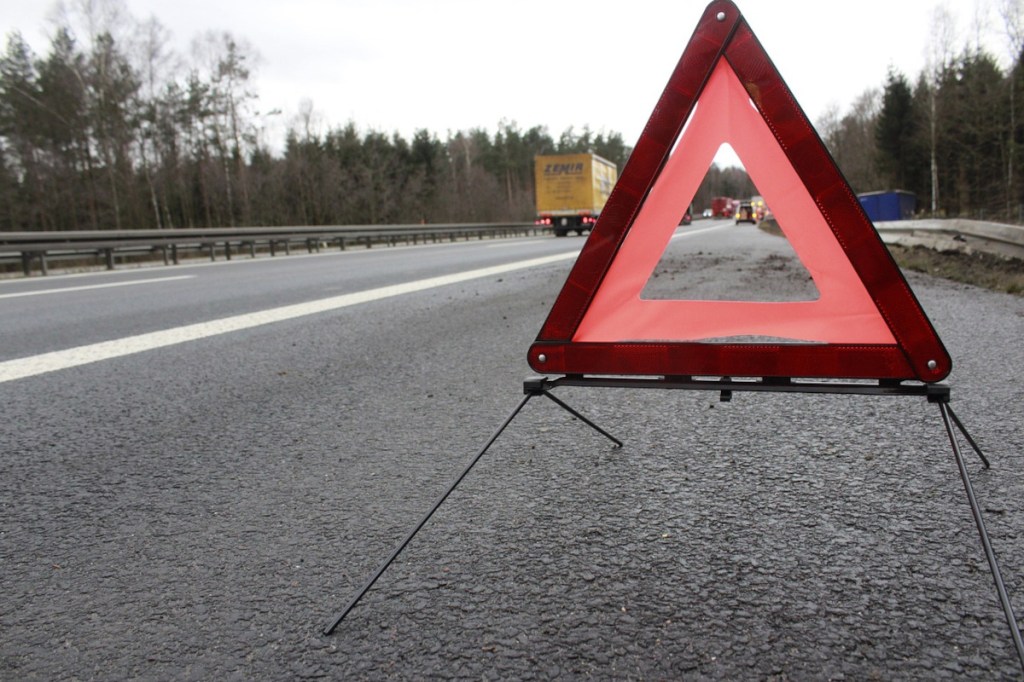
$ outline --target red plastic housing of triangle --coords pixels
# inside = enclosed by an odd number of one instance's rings
[[[604,208],[527,356],[531,368],[542,373],[625,375],[777,377],[941,381],[953,367],[949,355],[899,269],[844,177],[735,4],[727,0],[716,0],[708,5]],[[896,343],[731,343],[634,339],[591,341],[576,339],[578,329],[661,172],[720,59],[728,63],[828,226],[887,326]]]

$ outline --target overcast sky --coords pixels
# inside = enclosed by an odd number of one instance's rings
[[[494,131],[501,120],[516,122],[522,129],[544,124],[555,137],[568,127],[619,132],[633,146],[707,3],[702,0],[611,2],[599,0],[359,0],[125,0],[135,19],[155,17],[171,31],[173,47],[185,56],[195,35],[208,30],[226,30],[250,44],[262,59],[255,76],[260,111],[282,110],[282,114],[267,120],[270,142],[294,119],[304,98],[310,100],[324,127],[354,122],[359,128],[401,133],[406,139],[423,127],[444,138],[447,132],[479,127]],[[738,5],[810,119],[816,122],[831,105],[845,111],[866,88],[882,86],[890,64],[914,79],[924,66],[935,8],[943,4],[957,22],[956,48],[981,40],[1005,66],[1008,50],[996,9],[999,0],[943,2],[939,0],[860,0],[853,2],[790,0],[739,0]],[[45,0],[0,0],[0,30],[5,35],[18,28],[40,56],[47,52],[52,3]]]

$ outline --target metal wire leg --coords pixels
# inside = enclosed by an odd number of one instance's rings
[[[985,469],[990,469],[990,463],[977,444],[970,435],[963,424],[959,419],[947,402],[945,405],[945,409],[963,435],[982,461]]]
[[[446,491],[437,500],[432,507],[406,537],[393,551],[372,576],[354,596],[331,624],[323,630],[324,635],[330,635],[380,577],[459,484],[533,396],[528,393],[482,448],[467,465],[459,476],[455,478]]]
[[[951,418],[952,413],[946,403],[938,402],[947,434],[951,443],[957,464],[966,492],[981,541],[995,584],[998,595],[1007,620],[1021,665],[1024,672],[1024,643],[1000,571],[967,470],[964,459],[954,433]],[[961,430],[962,425],[953,416]]]
[[[547,391],[544,391],[543,394],[565,410],[613,442],[616,447],[622,447],[623,442],[613,436],[577,411],[570,406]]]

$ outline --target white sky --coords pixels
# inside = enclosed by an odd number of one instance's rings
[[[593,0],[274,0],[125,0],[130,13],[139,21],[154,16],[172,33],[172,47],[187,56],[192,37],[206,30],[226,30],[249,43],[262,57],[255,81],[262,112],[279,109],[284,113],[266,121],[271,143],[295,117],[302,99],[310,99],[323,127],[341,126],[352,120],[361,130],[373,129],[408,137],[423,127],[444,138],[448,132],[477,127],[495,131],[500,120],[515,121],[521,129],[544,124],[555,138],[568,127],[621,132],[627,144],[634,145],[707,3],[703,0],[639,0],[632,2]],[[810,119],[816,122],[831,104],[844,111],[868,87],[882,87],[890,63],[914,79],[924,66],[934,8],[942,4],[957,22],[956,50],[980,40],[1005,66],[1008,51],[996,10],[998,0],[859,0],[855,2],[791,0],[738,0],[737,4]],[[0,34],[19,29],[39,56],[46,54],[52,26],[46,20],[54,5],[47,0],[0,0]]]

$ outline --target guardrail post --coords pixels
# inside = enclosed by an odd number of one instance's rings
[[[346,249],[345,239],[342,237],[338,239],[339,243],[339,250],[343,251],[347,250]]]
[[[253,240],[248,243],[248,244],[250,251],[251,258],[255,259],[256,257],[256,247],[255,240]]]
[[[169,265],[169,260],[166,246],[161,246],[160,249],[162,256],[164,265],[166,266]]]
[[[171,250],[172,260],[175,265],[179,264],[178,248],[177,244],[171,244]]]
[[[23,273],[26,277],[30,275],[31,265],[31,254],[27,252],[22,252],[21,257]]]
[[[215,246],[216,246],[214,242],[210,242],[209,245],[210,254],[210,258],[211,262],[216,260],[215,255]]]
[[[109,270],[114,270],[114,264],[113,249],[107,248],[109,249],[104,249],[104,254],[106,269]]]
[[[224,245],[226,260],[232,260],[232,254],[230,241],[225,241]]]
[[[284,243],[286,256],[291,254],[290,253],[290,241],[289,239],[285,239]]]
[[[47,252],[43,251],[39,253],[41,272],[42,275],[48,275],[48,271]]]

